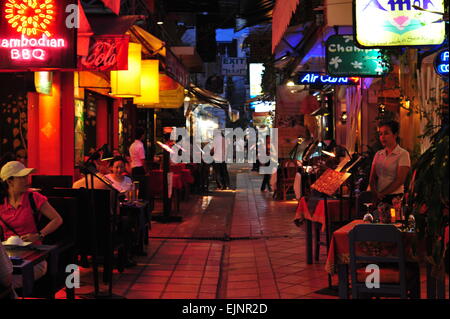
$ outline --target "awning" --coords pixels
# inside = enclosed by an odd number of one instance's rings
[[[117,15],[119,15],[120,11],[120,8],[121,0],[101,0],[107,8],[108,8]]]
[[[282,68],[292,61],[292,58],[297,55],[296,51],[300,44],[304,39],[305,35],[305,31],[311,23],[309,22],[304,24],[292,26],[287,29],[283,36],[274,53],[275,61],[275,68]]]
[[[77,55],[80,56],[87,56],[89,52],[89,47],[90,37],[94,34],[92,29],[86,16],[80,0],[78,0],[79,16],[79,26],[77,40]]]
[[[264,23],[269,23],[272,19],[272,14],[274,6],[274,0],[242,0],[240,5],[240,9],[239,16],[236,23],[235,31],[239,31],[247,27],[249,27]]]
[[[274,52],[276,47],[283,37],[286,30],[289,25],[292,16],[295,12],[299,3],[299,0],[277,0],[273,11],[272,28],[272,53]]]
[[[198,87],[193,84],[191,84],[188,90],[196,97],[200,100],[208,103],[212,105],[223,109],[227,111],[228,112],[230,108],[230,103],[225,99],[220,96],[215,94],[212,92]]]
[[[143,49],[144,57],[147,58],[152,57],[158,54],[164,57],[166,56],[166,50],[165,43],[153,35],[136,25],[132,25],[129,29],[130,34],[132,42],[138,42],[143,45]]]
[[[136,15],[121,16],[119,17],[104,15],[92,15],[87,18],[93,31],[97,35],[122,35],[126,33],[137,21],[145,18],[144,16]]]

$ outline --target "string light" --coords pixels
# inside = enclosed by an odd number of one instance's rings
[[[27,36],[39,36],[40,34],[44,34],[48,37],[52,36],[49,27],[55,19],[55,8],[53,0],[9,0],[5,5],[5,17],[12,28],[16,30],[17,32]]]

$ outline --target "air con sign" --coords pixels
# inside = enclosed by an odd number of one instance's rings
[[[436,22],[442,18],[442,15],[431,12],[431,11],[444,13],[444,0],[353,0],[356,40],[361,46],[366,47],[405,46],[430,45],[439,45],[445,40],[445,22]]]
[[[76,0],[4,0],[0,5],[0,69],[13,70],[36,70],[62,68],[70,69],[76,67],[76,30],[78,26],[78,8]]]

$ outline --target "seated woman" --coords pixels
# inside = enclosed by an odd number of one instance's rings
[[[126,192],[132,189],[133,183],[130,177],[126,176],[126,172],[125,168],[126,164],[126,160],[121,156],[117,156],[112,159],[109,164],[112,173],[105,176],[111,182],[113,187],[117,190],[122,193]]]
[[[61,226],[63,221],[61,217],[53,207],[48,202],[46,197],[36,192],[32,192],[28,190],[28,176],[35,169],[31,168],[27,168],[21,163],[17,161],[11,161],[4,165],[0,172],[0,178],[2,182],[0,194],[0,227],[2,227],[5,240],[14,235],[19,236],[23,241],[41,244],[44,237],[52,233]],[[46,273],[47,263],[48,262],[44,261],[34,266],[34,276],[37,280]],[[35,213],[40,213],[47,217],[50,221],[43,229],[37,229],[35,218]],[[13,281],[13,288],[17,288],[21,287],[21,276],[14,276]]]

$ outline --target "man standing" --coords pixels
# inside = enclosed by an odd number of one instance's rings
[[[135,132],[135,141],[131,145],[129,149],[130,159],[131,172],[133,180],[139,181],[139,198],[145,198],[145,185],[144,187],[146,171],[145,152],[143,141],[145,136],[145,129],[138,127]]]

